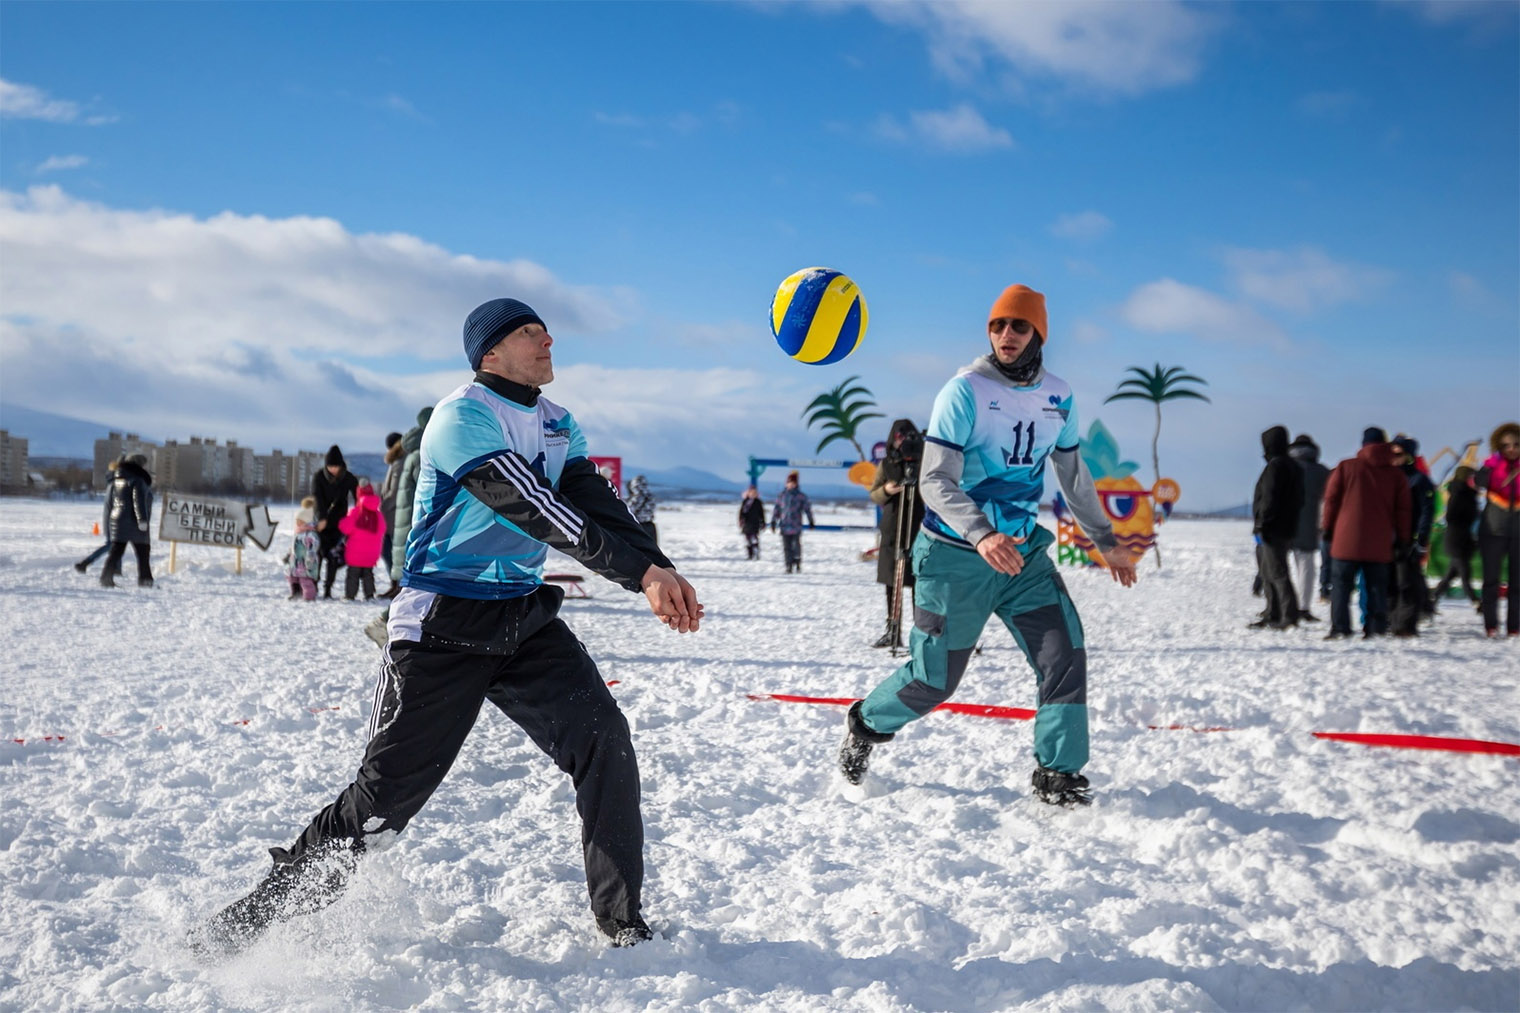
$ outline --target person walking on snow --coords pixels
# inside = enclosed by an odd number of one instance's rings
[[[784,487],[773,509],[771,524],[772,532],[779,531],[782,537],[785,573],[800,572],[802,560],[801,537],[803,516],[811,530],[815,525],[809,497],[800,490],[799,474],[793,470],[787,476]]]
[[[1520,423],[1508,422],[1496,428],[1490,436],[1491,456],[1484,462],[1475,479],[1475,485],[1486,493],[1486,502],[1481,517],[1479,540],[1483,575],[1481,604],[1486,634],[1491,637],[1498,636],[1501,566],[1507,565],[1507,608],[1506,631],[1509,636],[1520,636]]]
[[[1395,451],[1395,462],[1404,473],[1411,494],[1411,542],[1394,561],[1390,578],[1391,607],[1390,612],[1391,631],[1395,637],[1418,636],[1418,620],[1427,612],[1429,591],[1424,574],[1434,520],[1435,492],[1433,483],[1417,466],[1419,443],[1413,437],[1399,436],[1392,441]]]
[[[393,552],[393,540],[396,529],[396,513],[400,479],[404,463],[405,449],[402,444],[403,434],[398,432],[390,432],[385,439],[386,452],[383,459],[387,469],[378,492],[380,500],[380,510],[386,525],[386,534],[383,540],[380,557],[382,568],[388,578]],[[400,591],[400,584],[392,580],[388,589],[381,597],[392,598]]]
[[[650,491],[647,478],[643,475],[638,475],[629,480],[627,487],[628,495],[627,504],[629,510],[651,538],[658,544],[657,526],[654,521],[654,517],[657,501]]]
[[[760,534],[766,523],[764,506],[755,486],[749,486],[744,491],[738,513],[738,525],[745,538],[747,556],[748,560],[758,560],[760,556]]]
[[[564,592],[542,581],[544,559],[551,546],[631,592],[643,592],[655,617],[678,632],[695,632],[704,612],[691,585],[677,573],[588,458],[587,444],[574,415],[540,394],[553,377],[550,332],[532,308],[514,299],[494,299],[476,308],[464,322],[464,348],[475,376],[440,401],[423,436],[415,515],[398,596],[392,601],[389,634],[363,759],[354,781],[303,830],[290,849],[273,848],[274,867],[252,893],[227,907],[196,931],[191,944],[210,954],[238,951],[259,937],[272,923],[322,908],[338,897],[364,853],[387,846],[407,827],[445,777],[486,701],[503,711],[571,778],[582,823],[583,855],[592,914],[614,946],[632,945],[653,937],[641,913],[643,846],[639,775],[629,727],[585,647],[557,614]]]
[[[1365,608],[1364,639],[1388,633],[1388,603],[1389,569],[1399,550],[1409,545],[1411,529],[1411,500],[1408,482],[1395,464],[1394,450],[1381,427],[1369,427],[1363,432],[1362,447],[1355,457],[1342,460],[1332,472],[1326,486],[1322,518],[1324,538],[1331,541],[1332,570],[1331,629],[1325,640],[1351,637],[1349,596],[1359,573],[1365,578],[1363,595]]]
[[[1328,556],[1319,534],[1321,530],[1320,517],[1324,490],[1330,471],[1320,461],[1320,449],[1309,434],[1299,434],[1289,446],[1289,455],[1301,469],[1304,490],[1303,501],[1298,517],[1298,527],[1291,543],[1290,566],[1298,596],[1297,618],[1301,621],[1317,622],[1320,618],[1312,614],[1310,607],[1321,583],[1316,577],[1322,555]]]
[[[338,568],[342,565],[341,534],[339,523],[357,499],[358,480],[346,467],[346,461],[338,445],[334,444],[327,451],[324,466],[313,474],[311,494],[316,500],[317,529],[326,570],[323,582],[323,598],[330,599]]]
[[[303,499],[295,518],[292,546],[286,557],[287,568],[286,573],[290,589],[290,599],[303,598],[307,601],[316,601],[316,582],[320,573],[320,542],[315,529],[315,498],[308,496]]]
[[[911,598],[914,578],[910,561],[904,557],[903,589],[907,603],[900,605],[896,592],[896,571],[899,558],[907,556],[924,515],[923,501],[914,491],[910,514],[904,515],[903,510],[909,487],[916,486],[923,442],[917,426],[909,419],[894,420],[889,432],[885,456],[878,466],[869,491],[869,498],[882,509],[878,524],[877,582],[886,588],[886,620],[884,633],[871,646],[878,648],[901,646],[902,614],[911,614]]]
[[[1078,614],[1047,551],[1055,536],[1036,523],[1046,464],[1051,462],[1074,514],[1117,582],[1129,588],[1136,580],[1134,556],[1118,544],[1079,451],[1078,418],[1069,384],[1043,369],[1047,322],[1044,295],[1021,284],[1006,288],[992,306],[986,327],[992,350],[963,369],[941,389],[932,409],[918,485],[927,512],[911,553],[916,582],[910,660],[847,711],[847,736],[837,758],[843,775],[853,785],[863,781],[872,749],[953,695],[989,617],[995,614],[1007,626],[1038,675],[1032,784],[1041,801],[1066,806],[1090,803],[1089,780],[1080,773],[1089,758],[1084,640]]]
[[[1257,561],[1264,588],[1266,607],[1261,617],[1249,625],[1253,628],[1286,629],[1297,625],[1297,598],[1289,576],[1288,553],[1297,530],[1304,492],[1302,471],[1289,455],[1288,430],[1282,426],[1273,426],[1260,435],[1266,464],[1255,487],[1253,498],[1253,533],[1257,538]]]
[[[367,483],[359,487],[356,506],[339,522],[339,527],[344,536],[345,588],[345,600],[354,601],[362,583],[365,600],[372,600],[375,595],[374,568],[380,557],[387,529],[385,519],[380,510],[381,500]]]
[[[152,478],[147,469],[147,457],[139,452],[118,461],[114,477],[108,489],[105,513],[107,520],[107,536],[112,544],[103,567],[100,582],[103,587],[116,588],[114,577],[121,572],[121,566],[126,547],[130,542],[136,555],[139,587],[153,587],[154,581],[150,567],[152,509],[153,505]]]
[[[1460,579],[1462,591],[1468,600],[1481,610],[1481,596],[1472,586],[1472,561],[1477,545],[1474,528],[1478,519],[1477,492],[1473,485],[1474,469],[1458,465],[1447,485],[1447,496],[1444,517],[1444,545],[1448,559],[1447,571],[1432,593],[1437,602],[1442,600],[1453,581]]]

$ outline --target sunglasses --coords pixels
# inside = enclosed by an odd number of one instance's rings
[[[996,318],[988,323],[988,331],[995,334],[1000,333],[1006,329],[1010,329],[1017,335],[1028,335],[1034,328],[1030,321],[1023,319]]]

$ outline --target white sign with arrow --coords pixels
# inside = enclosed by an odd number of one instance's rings
[[[271,521],[265,504],[254,505],[169,491],[164,497],[158,538],[171,543],[171,552],[180,543],[208,545],[237,549],[239,554],[238,569],[241,573],[241,551],[248,540],[266,552],[271,545],[278,522]],[[175,562],[171,553],[171,573]]]

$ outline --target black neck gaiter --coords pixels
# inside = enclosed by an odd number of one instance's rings
[[[1003,375],[1017,385],[1024,386],[1032,384],[1039,376],[1043,363],[1042,357],[1043,341],[1036,336],[1016,361],[1008,365],[1001,363],[995,352],[990,352],[987,357],[994,367]]]

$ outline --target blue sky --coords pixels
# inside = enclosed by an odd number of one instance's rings
[[[1520,5],[1478,3],[1188,4],[839,4],[4,4],[0,20],[0,401],[172,435],[232,437],[259,447],[367,449],[466,377],[458,334],[464,315],[484,298],[512,294],[536,306],[556,336],[557,379],[547,392],[580,416],[595,449],[649,468],[688,464],[739,479],[747,454],[817,456],[799,413],[817,392],[858,374],[888,414],[926,419],[935,392],[957,367],[984,351],[986,309],[1003,286],[1019,281],[1046,292],[1052,325],[1046,365],[1073,383],[1084,423],[1101,417],[1149,479],[1150,407],[1101,403],[1132,365],[1182,365],[1208,379],[1213,404],[1169,404],[1161,438],[1162,470],[1182,482],[1184,507],[1209,510],[1245,500],[1260,466],[1258,432],[1276,422],[1315,435],[1331,460],[1352,453],[1365,424],[1413,433],[1432,449],[1479,437],[1520,408]],[[787,360],[768,334],[769,296],[785,275],[812,264],[840,268],[861,284],[872,319],[863,347],[841,364],[814,368]]]

